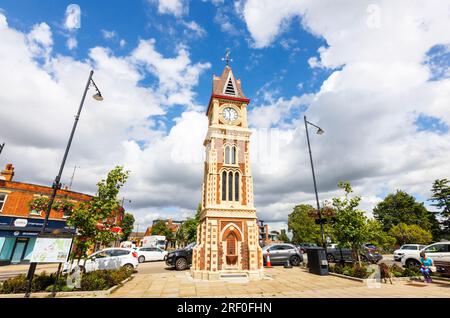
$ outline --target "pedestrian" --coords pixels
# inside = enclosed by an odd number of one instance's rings
[[[431,283],[432,281],[431,277],[432,269],[434,263],[432,259],[428,257],[424,251],[420,252],[420,259],[421,265],[420,270],[424,277],[424,281],[427,283]]]

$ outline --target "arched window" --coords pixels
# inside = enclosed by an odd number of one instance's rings
[[[226,239],[227,245],[227,255],[236,255],[236,237],[233,232],[229,233]]]
[[[239,201],[239,173],[237,172],[235,172],[234,179],[235,177],[234,181],[235,181],[234,187],[235,185],[234,194],[234,199],[235,201]]]
[[[228,174],[228,201],[232,201],[233,199],[233,173],[230,171]]]
[[[230,148],[231,147],[227,146],[225,148],[225,160],[224,160],[226,164],[229,164],[230,162]]]
[[[236,148],[234,145],[231,149],[231,162],[232,164],[236,164]]]
[[[226,201],[227,197],[226,193],[227,187],[227,173],[228,172],[224,171],[222,173],[222,201]]]

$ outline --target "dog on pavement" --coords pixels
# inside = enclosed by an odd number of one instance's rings
[[[380,274],[380,280],[384,280],[384,281],[387,285],[387,279],[389,279],[391,285],[392,283],[391,276],[389,268],[386,263],[381,263],[377,266],[379,266]]]

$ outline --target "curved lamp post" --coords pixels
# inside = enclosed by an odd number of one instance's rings
[[[313,162],[310,144],[308,129],[308,124],[318,129],[316,133],[320,135],[324,133],[324,130],[318,126],[308,121],[307,120],[305,115],[304,118],[306,133],[308,146],[311,165],[313,179],[315,194],[318,213],[319,219],[321,236],[322,246],[326,249],[323,226],[322,214],[321,213],[319,201],[317,188],[315,175]]]
[[[40,235],[44,234],[46,230],[50,213],[58,190],[62,187],[60,182],[63,171],[73,138],[80,116],[82,110],[86,95],[90,85],[94,86],[96,92],[93,96],[94,100],[101,101],[103,100],[101,93],[92,78],[94,71],[91,69],[79,107],[77,114],[76,114],[73,126],[71,132],[60,167],[58,174],[55,179],[52,186],[52,193],[47,208],[43,225],[40,232]],[[30,264],[27,276],[28,282],[25,296],[27,299],[30,295],[31,286],[37,264],[38,263],[30,263]]]

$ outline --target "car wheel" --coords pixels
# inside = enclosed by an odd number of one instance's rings
[[[138,262],[141,263],[145,262],[145,258],[142,254],[138,259]]]
[[[187,261],[185,258],[181,257],[176,260],[175,266],[176,270],[181,270],[179,271],[187,269],[188,266]]]
[[[328,254],[327,256],[327,260],[329,263],[333,263],[335,262],[335,258],[332,254]]]
[[[420,267],[420,262],[416,261],[418,260],[410,259],[405,262],[406,267],[410,269],[416,269]]]
[[[131,264],[125,264],[123,267],[130,271],[133,271],[134,270],[134,266]]]
[[[301,261],[299,256],[295,255],[293,256],[291,256],[290,261],[291,265],[294,266],[299,266]]]

